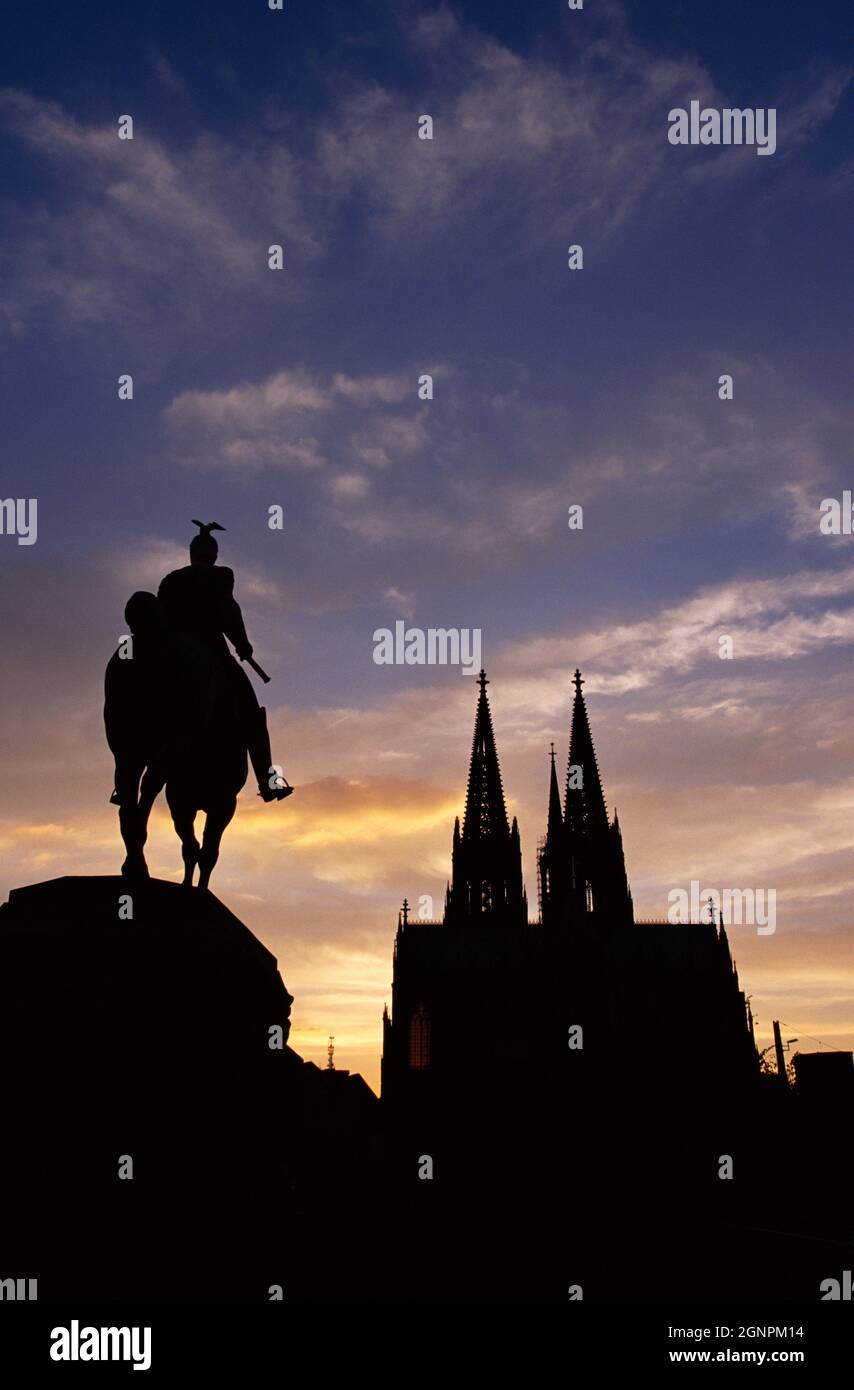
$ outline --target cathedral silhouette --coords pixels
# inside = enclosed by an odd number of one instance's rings
[[[592,1038],[607,1024],[609,1033],[635,1015],[641,979],[653,967],[653,975],[640,992],[647,1003],[659,993],[661,979],[678,972],[684,992],[691,990],[692,1045],[703,1050],[703,1020],[712,1013],[715,1058],[723,1047],[741,1078],[756,1070],[752,1017],[739,986],[724,925],[709,923],[682,931],[668,922],[635,924],[618,817],[609,820],[579,672],[576,673],[565,792],[561,803],[554,753],[552,749],[546,833],[538,849],[539,921],[529,922],[517,821],[509,822],[484,675],[481,671],[464,820],[454,824],[451,877],[441,924],[410,920],[407,902],[400,915],[394,955],[393,1012],[384,1016],[383,1096],[395,1099],[407,1090],[442,1090],[451,1080],[432,1083],[445,1066],[456,1075],[468,1056],[484,1061],[485,1050],[498,1045],[501,1057],[508,1055],[508,1039],[497,1040],[494,1026],[481,1035],[471,1032],[475,1011],[471,994],[458,989],[463,972],[486,971],[494,989],[500,977],[515,995],[514,983],[533,972],[534,997],[542,1002],[552,971],[571,965],[574,985],[584,984],[577,1017],[559,1006],[561,1033],[555,1043],[550,1019],[529,1020],[530,1048],[515,1042],[512,1053],[526,1066],[548,1061],[541,1048],[565,1052],[568,1027],[586,1024]],[[645,1017],[636,1023],[648,1031],[655,1021]],[[429,1088],[419,1073],[431,1073]],[[633,990],[621,975],[630,972]],[[636,997],[619,1000],[622,990]]]
[[[394,941],[392,1008],[384,1010],[381,1101],[408,1243],[417,1237],[419,1292],[556,1295],[576,1286],[587,1296],[624,1294],[625,1261],[642,1259],[647,1295],[815,1291],[817,1274],[828,1263],[845,1179],[820,1181],[804,1128],[805,1105],[796,1105],[783,1078],[762,1074],[750,1007],[741,989],[724,922],[635,922],[618,818],[609,819],[579,671],[575,672],[566,783],[562,801],[552,748],[545,833],[538,850],[539,916],[529,921],[517,820],[509,824],[484,672],[480,678],[464,818],[453,829],[452,872],[441,923],[412,920],[405,900]],[[788,1220],[768,1219],[766,1208],[780,1180],[776,1143],[800,1154],[800,1173],[777,1196]],[[734,1253],[758,1229],[765,1231],[758,1260],[745,1265]],[[851,1095],[846,1091],[841,1151],[850,1143]]]

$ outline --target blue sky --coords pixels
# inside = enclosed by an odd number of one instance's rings
[[[636,898],[650,917],[695,863],[716,882],[776,883],[789,908],[789,942],[744,946],[765,993],[797,988],[812,1022],[854,1040],[851,980],[836,969],[850,954],[850,657],[854,626],[846,539],[818,535],[818,504],[850,485],[851,75],[843,5],[588,3],[577,13],[560,4],[316,4],[287,0],[281,14],[257,3],[15,8],[0,56],[0,311],[3,495],[39,497],[39,543],[28,549],[0,537],[7,671],[0,723],[6,754],[3,886],[64,871],[105,872],[116,858],[98,706],[102,667],[120,632],[125,597],[180,562],[193,515],[219,519],[257,656],[275,677],[266,694],[286,770],[302,791],[272,824],[247,804],[228,841],[218,889],[278,951],[287,985],[305,1001],[305,1046],[334,1030],[341,1052],[371,1072],[397,900],[442,891],[452,816],[462,794],[474,693],[458,672],[374,666],[371,633],[401,617],[423,626],[480,626],[509,794],[520,817],[531,901],[534,846],[545,814],[544,748],[566,739],[569,672],[582,663],[610,800],[618,797]],[[666,113],[691,101],[778,110],[777,152],[669,146]],[[823,928],[833,1000],[797,982],[796,963],[816,954],[804,923]],[[158,872],[178,872],[167,823],[157,829]],[[720,633],[736,633],[734,662],[717,659]],[[585,506],[584,532],[567,531],[569,504]],[[435,400],[416,399],[420,373],[434,373]],[[567,270],[568,244],[584,245],[584,271]],[[285,270],[267,269],[267,245],[284,245]],[[270,504],[285,506],[283,533],[265,527]],[[116,380],[133,373],[134,401],[118,402]],[[134,141],[117,140],[116,119],[133,114]],[[416,139],[420,114],[433,115],[434,141]],[[718,401],[717,378],[734,375],[734,400]]]

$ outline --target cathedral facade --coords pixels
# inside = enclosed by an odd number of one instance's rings
[[[386,1187],[393,1205],[388,1264],[400,1293],[569,1297],[815,1296],[851,1212],[850,1056],[838,1055],[844,1079],[831,1105],[799,1077],[795,1089],[760,1068],[750,1008],[741,989],[724,920],[689,924],[635,921],[618,817],[608,815],[579,670],[574,675],[566,780],[562,796],[552,748],[544,833],[537,856],[539,913],[529,921],[517,822],[508,820],[485,675],[481,670],[465,814],[452,830],[452,869],[442,922],[411,921],[405,903],[396,929],[391,1013],[385,1010],[381,1103]],[[803,1067],[830,1076],[826,1058],[804,1060]],[[840,1137],[825,1141],[830,1112]]]
[[[395,943],[392,1011],[384,1014],[383,1098],[398,1101],[406,1091],[422,1094],[453,1085],[452,1074],[466,1072],[469,1058],[482,1065],[488,1053],[504,1064],[514,1057],[526,1067],[542,1067],[559,1043],[552,1031],[573,1026],[566,1007],[573,998],[596,1032],[597,1000],[608,1016],[615,1013],[623,975],[630,971],[635,1004],[642,974],[648,1003],[659,994],[660,982],[683,976],[667,1006],[672,1019],[687,991],[695,1010],[698,981],[718,1012],[711,1036],[718,1040],[721,1016],[731,1021],[727,1043],[750,1069],[755,1054],[750,1013],[740,990],[723,922],[679,927],[666,922],[635,924],[619,820],[608,815],[580,674],[575,672],[565,787],[561,797],[553,745],[544,833],[537,856],[539,917],[530,922],[517,821],[508,819],[485,676],[481,671],[463,822],[454,822],[451,871],[442,923],[412,921],[406,903],[399,917]],[[508,994],[507,1028],[498,1035],[494,1026],[495,990]],[[477,1019],[485,991],[492,991],[493,1022],[478,1034]],[[528,1020],[527,1043],[512,1024],[531,1003],[537,1017]],[[524,979],[533,997],[522,1003],[518,992]],[[555,987],[559,991],[553,1015],[546,1007]],[[617,1026],[634,1010],[622,1004]]]
[[[602,1246],[631,1228],[636,1239],[657,1247],[660,1232],[644,1228],[645,1213],[663,1202],[696,1201],[696,1184],[707,1190],[710,1229],[719,1230],[710,1167],[752,1105],[759,1075],[753,1027],[723,924],[635,923],[618,818],[607,810],[579,671],[575,672],[564,797],[552,753],[543,839],[538,853],[539,916],[529,921],[517,822],[509,822],[484,672],[480,678],[464,816],[452,829],[452,870],[442,922],[411,920],[405,903],[395,935],[391,1010],[384,1011],[381,1098],[394,1172],[413,1178],[418,1163],[430,1164],[430,1178],[399,1198],[417,1228],[423,1251],[432,1250],[446,1291],[451,1277],[440,1252],[459,1223],[478,1228],[476,1268],[460,1269],[460,1283],[511,1285],[518,1267],[527,1271],[519,1286],[548,1293],[568,1277],[567,1250],[584,1263],[589,1278],[606,1289],[614,1271],[602,1265]],[[655,1172],[638,1187],[640,1151],[655,1136]],[[661,1271],[664,1280],[681,1257],[677,1225]],[[514,1202],[507,1203],[507,1173],[513,1173]],[[582,1207],[568,1195],[587,1191]],[[500,1237],[494,1227],[495,1211],[501,1211]]]

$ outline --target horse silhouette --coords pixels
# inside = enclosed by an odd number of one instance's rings
[[[248,772],[246,741],[231,683],[220,673],[213,683],[206,717],[196,722],[188,738],[172,746],[164,761],[166,797],[175,829],[181,841],[185,886],[192,886],[195,869],[199,869],[198,887],[207,890],[213,868],[217,863],[223,834],[235,814],[238,794],[246,783]],[[205,811],[206,819],[201,845],[195,834],[195,820],[199,811]]]

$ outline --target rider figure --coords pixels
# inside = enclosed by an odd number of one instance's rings
[[[231,569],[215,565],[219,548],[211,532],[225,529],[215,522],[203,523],[193,520],[201,531],[190,543],[190,565],[166,575],[159,587],[158,598],[168,622],[190,642],[197,659],[207,675],[214,679],[225,678],[234,696],[250,760],[258,782],[259,794],[265,802],[284,799],[293,790],[273,765],[265,709],[259,706],[251,681],[232,656],[225,639],[229,638],[241,660],[249,659],[254,651],[247,636],[240,607],[233,596],[234,576]]]

